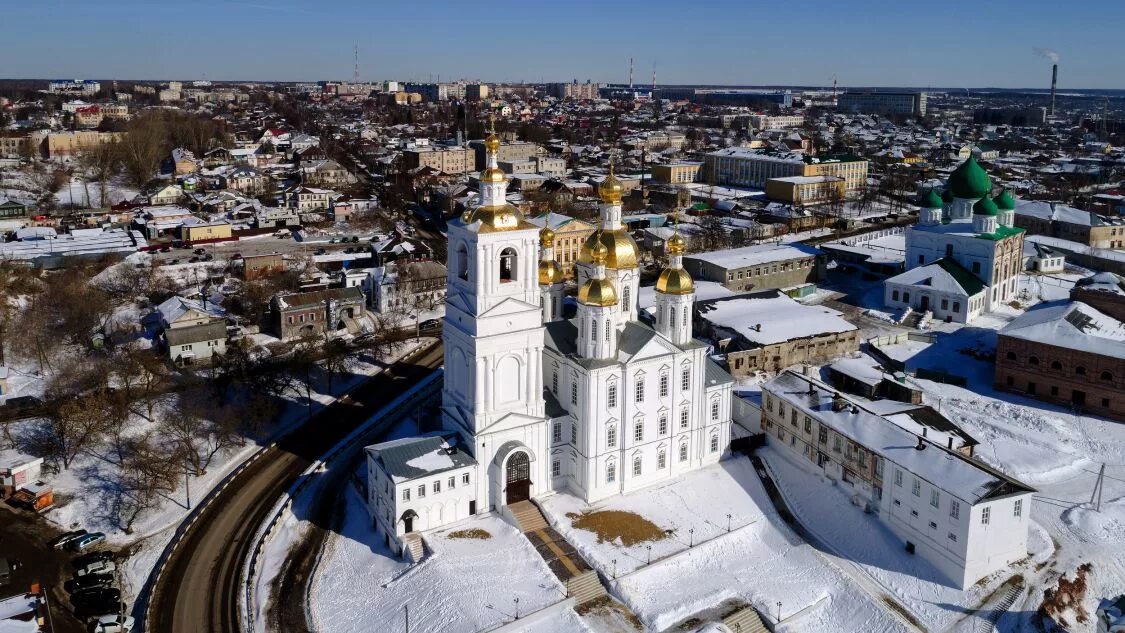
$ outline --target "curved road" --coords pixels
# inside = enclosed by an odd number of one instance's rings
[[[443,346],[435,344],[409,360],[396,363],[356,388],[345,398],[318,412],[312,420],[286,436],[217,492],[182,538],[180,544],[167,562],[157,585],[150,588],[149,609],[152,619],[146,623],[146,631],[154,633],[234,633],[240,630],[239,602],[241,572],[256,532],[278,500],[302,472],[371,415],[442,364]]]

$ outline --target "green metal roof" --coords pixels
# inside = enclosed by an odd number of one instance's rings
[[[949,187],[957,198],[968,199],[977,199],[987,197],[991,190],[991,181],[988,175],[974,157],[970,156],[966,161],[953,171],[948,180]]]
[[[998,226],[995,232],[990,234],[981,234],[977,235],[978,238],[996,241],[1026,232],[1022,228],[1003,226]]]
[[[951,275],[966,292],[969,296],[973,296],[981,292],[984,288],[983,282],[975,275],[951,258],[943,258],[934,262]]]
[[[931,209],[943,207],[943,202],[940,196],[932,189],[920,200],[919,205],[923,208]]]
[[[984,215],[994,217],[998,215],[998,209],[996,204],[986,197],[983,197],[975,203],[973,207],[973,215]]]
[[[1007,189],[1003,189],[997,196],[993,198],[993,201],[1000,210],[1015,210],[1015,200]]]

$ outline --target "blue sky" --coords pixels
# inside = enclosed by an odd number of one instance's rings
[[[0,8],[6,26],[0,78],[79,78],[311,80],[352,77],[353,45],[359,44],[362,79],[480,79],[486,81],[590,80],[614,83],[625,80],[629,56],[635,59],[635,80],[649,83],[655,63],[660,83],[792,84],[828,85],[835,73],[842,85],[894,85],[961,87],[1047,87],[1050,62],[1033,52],[1033,47],[1051,48],[1060,54],[1060,88],[1125,88],[1125,0],[935,0],[927,3],[914,0],[801,0],[690,2],[505,1],[255,0],[5,0]]]

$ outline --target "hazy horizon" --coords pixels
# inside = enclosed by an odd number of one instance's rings
[[[811,0],[799,5],[755,6],[725,0],[685,10],[684,5],[657,0],[643,3],[625,0],[610,5],[581,0],[550,10],[499,0],[486,5],[437,0],[424,3],[367,3],[356,0],[334,0],[313,5],[295,1],[189,0],[161,6],[140,0],[109,0],[92,4],[75,0],[47,0],[4,8],[10,25],[6,50],[20,52],[0,59],[0,76],[13,79],[101,78],[149,82],[179,78],[225,81],[296,82],[352,78],[355,46],[359,47],[360,80],[446,81],[474,78],[493,83],[589,80],[601,83],[624,83],[633,57],[635,84],[650,85],[655,65],[659,85],[791,86],[830,87],[835,74],[841,86],[872,87],[1043,89],[1050,85],[1050,54],[1060,55],[1059,90],[1125,89],[1125,40],[1115,31],[1125,20],[1125,3],[1095,0],[1063,5],[1045,0],[981,3],[952,0],[936,8],[881,0],[865,0],[861,8],[841,12],[839,3]]]

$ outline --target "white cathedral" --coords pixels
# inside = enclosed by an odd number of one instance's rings
[[[708,347],[692,339],[693,281],[681,265],[684,241],[677,233],[667,242],[668,264],[657,279],[654,326],[642,322],[638,316],[639,270],[637,245],[622,224],[622,185],[612,172],[599,186],[601,225],[583,245],[578,264],[577,314],[571,320],[564,317],[564,280],[553,254],[553,231],[528,223],[517,208],[506,201],[508,179],[497,165],[498,136],[486,138],[487,168],[481,173],[479,203],[448,225],[448,283],[443,336],[445,357],[441,432],[367,446],[368,504],[376,530],[398,550],[409,533],[437,528],[481,512],[507,512],[507,505],[566,491],[590,503],[659,483],[719,461],[729,452],[732,378],[706,355]]]
[[[907,310],[951,322],[966,323],[1013,300],[1018,292],[1018,278],[1023,266],[1023,248],[1024,230],[1014,226],[1015,200],[1006,189],[991,198],[992,184],[989,174],[971,157],[951,173],[944,192],[940,197],[932,190],[922,199],[918,223],[905,230],[907,270],[884,283],[884,305],[901,310]]]

